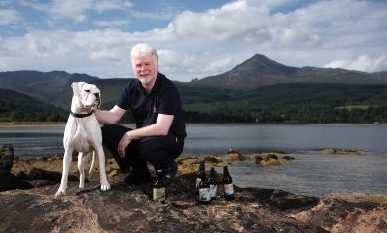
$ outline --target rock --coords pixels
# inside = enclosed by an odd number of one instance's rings
[[[288,156],[283,156],[282,159],[285,160],[289,160],[287,161],[291,160],[294,160],[295,158],[296,157]]]
[[[252,154],[250,157],[251,162],[256,165],[260,165],[262,160],[263,160],[263,159],[260,154]]]
[[[119,173],[118,169],[110,169],[115,174],[113,179],[108,179],[112,186],[110,191],[104,192],[99,190],[99,180],[92,180],[86,184],[86,188],[82,191],[78,187],[79,181],[69,181],[66,195],[59,198],[53,198],[59,184],[50,184],[51,180],[55,180],[60,176],[60,172],[50,170],[49,175],[38,169],[22,170],[28,167],[43,166],[43,163],[31,160],[18,161],[19,173],[20,177],[36,177],[30,183],[9,173],[5,176],[0,173],[0,188],[5,177],[14,176],[8,179],[8,185],[13,185],[19,181],[26,182],[29,187],[33,185],[40,188],[25,190],[15,190],[0,192],[0,205],[2,209],[0,213],[0,232],[42,232],[42,228],[46,232],[206,232],[343,232],[385,232],[387,224],[387,207],[386,198],[367,198],[356,196],[356,202],[350,201],[347,194],[346,201],[331,197],[319,198],[293,194],[285,191],[272,189],[242,188],[235,186],[236,196],[235,201],[225,201],[222,196],[222,187],[218,188],[218,197],[208,205],[199,205],[194,194],[195,174],[198,164],[198,158],[182,158],[178,160],[180,176],[176,177],[166,188],[166,203],[162,204],[151,201],[152,189],[150,184],[137,186],[124,184],[122,181],[126,174]],[[58,169],[55,164],[61,160],[46,161],[53,170]],[[190,167],[191,172],[181,173],[182,166]],[[50,180],[42,180],[41,177],[51,177]],[[385,200],[379,204],[372,200]],[[114,162],[108,166],[115,166]]]
[[[219,167],[223,167],[225,164],[220,156],[212,155],[214,156],[209,156],[204,158],[205,165],[208,166]]]
[[[266,158],[261,161],[261,165],[268,166],[282,165],[281,164],[281,162],[277,159],[269,158],[271,159]]]
[[[12,144],[4,144],[0,150],[0,170],[3,171],[10,172],[12,168],[14,159],[14,152]]]
[[[332,232],[385,232],[387,221],[387,205],[367,201],[359,202],[350,202],[334,198],[321,198],[297,195],[280,190],[271,189],[240,188],[235,186],[236,196],[235,201],[225,201],[221,194],[208,205],[201,205],[195,200],[194,189],[195,174],[191,173],[175,178],[170,185],[166,187],[166,204],[153,202],[151,196],[152,190],[150,185],[143,185],[137,186],[124,184],[119,181],[113,182],[111,190],[107,192],[100,191],[98,181],[93,181],[88,183],[83,191],[79,191],[77,182],[69,182],[68,186],[67,195],[57,198],[53,197],[59,184],[27,190],[14,190],[0,193],[0,204],[3,208],[0,212],[0,232],[39,232],[43,230],[47,232],[196,232]]]
[[[187,157],[183,158],[178,158],[176,161],[178,165],[178,172],[181,174],[186,174],[191,173],[198,169],[199,165],[199,159],[196,157]]]
[[[128,185],[118,182],[112,183],[112,189],[107,192],[100,191],[96,182],[90,182],[84,191],[78,192],[77,183],[71,181],[66,195],[59,198],[53,197],[58,185],[48,186],[41,188],[26,191],[16,190],[0,193],[0,204],[3,208],[0,214],[0,231],[5,232],[39,232],[43,230],[47,232],[179,232],[304,232],[327,232],[317,225],[298,221],[282,212],[274,205],[267,203],[259,197],[272,192],[268,190],[251,192],[243,189],[238,189],[237,196],[234,201],[226,201],[220,196],[208,205],[201,205],[196,202],[193,190],[194,174],[187,174],[176,178],[171,185],[166,188],[166,203],[162,204],[152,201],[150,196],[152,191],[149,185],[136,186]]]
[[[375,203],[365,201],[361,202],[349,202],[342,200],[331,198],[323,198],[319,201],[318,205],[311,209],[306,210],[290,215],[294,218],[305,223],[316,224],[328,231],[335,233],[348,232],[360,233],[367,232],[386,232],[387,226],[387,204],[382,205]]]
[[[327,154],[331,154],[348,155],[360,155],[364,154],[362,152],[357,150],[353,150],[337,148],[329,148],[321,150],[322,153]]]
[[[49,171],[32,167],[29,171],[26,178],[28,180],[45,180],[54,182],[53,184],[60,182],[61,178],[61,173],[52,171]],[[69,175],[68,178],[68,180],[73,181],[78,181],[79,179],[78,177],[73,175]]]
[[[34,187],[33,185],[26,181],[16,176],[9,172],[4,171],[0,171],[0,192],[16,189],[29,189]],[[1,233],[1,228],[0,231]],[[1,223],[1,219],[0,221]]]
[[[266,155],[266,159],[269,160],[271,159],[278,160],[278,156],[277,155],[273,153],[270,153]]]
[[[243,161],[247,159],[239,153],[237,152],[231,153],[233,152],[228,152],[226,155],[226,160],[229,162],[239,161]]]
[[[185,158],[181,158],[177,159],[178,166],[179,165],[188,165],[199,164],[199,159],[196,157],[183,157]]]

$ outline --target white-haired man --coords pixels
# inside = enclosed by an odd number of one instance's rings
[[[137,79],[130,80],[128,84],[123,90],[115,106],[110,111],[105,111],[96,109],[95,113],[98,121],[103,124],[102,131],[103,143],[112,153],[121,169],[125,170],[132,167],[132,172],[125,178],[125,182],[134,184],[138,184],[152,181],[151,176],[147,166],[147,161],[151,163],[155,169],[163,171],[166,177],[173,177],[176,173],[177,169],[177,165],[174,159],[182,153],[184,145],[184,140],[186,136],[186,132],[181,101],[180,95],[174,83],[158,72],[158,58],[156,50],[151,46],[145,43],[141,43],[134,46],[131,51],[132,68]],[[123,117],[127,110],[131,111],[136,124],[136,129],[132,129],[116,124]]]

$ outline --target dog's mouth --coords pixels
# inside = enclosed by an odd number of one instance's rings
[[[94,107],[95,107],[99,108],[101,103],[100,99],[96,99],[93,104],[89,105],[84,105],[84,107],[90,109]]]

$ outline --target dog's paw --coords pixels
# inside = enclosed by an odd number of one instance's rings
[[[101,182],[101,189],[102,191],[106,191],[110,190],[110,184],[107,182]]]
[[[57,189],[59,190],[55,193],[55,197],[58,197],[66,194],[66,190],[64,189]]]

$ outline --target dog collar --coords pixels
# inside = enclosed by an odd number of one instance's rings
[[[92,111],[89,113],[83,113],[85,114],[79,113],[75,113],[71,111],[70,113],[73,117],[78,118],[84,118],[89,116],[93,114],[93,111]]]

